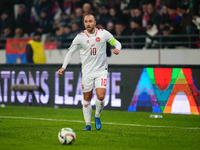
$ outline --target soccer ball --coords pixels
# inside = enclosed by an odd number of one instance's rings
[[[58,135],[58,139],[61,144],[66,145],[67,143],[67,145],[71,144],[75,142],[76,136],[75,132],[70,128],[63,128],[59,131]]]

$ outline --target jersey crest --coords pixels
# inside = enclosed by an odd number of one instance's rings
[[[98,36],[95,40],[97,41],[95,42],[100,42],[101,40],[100,36],[99,38]]]

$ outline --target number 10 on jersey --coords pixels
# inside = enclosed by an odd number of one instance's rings
[[[96,48],[90,48],[91,52],[91,55],[96,55]]]

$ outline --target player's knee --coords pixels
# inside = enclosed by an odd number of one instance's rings
[[[84,95],[84,100],[90,101],[91,100],[91,96],[89,95],[85,96]]]
[[[101,94],[97,96],[100,101],[104,100],[104,94]]]
[[[89,101],[91,100],[92,96],[92,91],[90,92],[84,93],[84,100]]]

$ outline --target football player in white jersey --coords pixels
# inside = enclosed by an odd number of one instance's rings
[[[120,53],[121,47],[121,43],[114,38],[112,34],[104,29],[98,29],[94,26],[96,26],[96,22],[95,17],[91,14],[84,16],[84,25],[86,29],[75,37],[70,47],[68,52],[65,57],[64,62],[61,69],[58,70],[58,74],[61,75],[63,74],[65,69],[69,63],[71,59],[73,54],[76,50],[80,50],[80,55],[82,66],[82,88],[84,96],[83,105],[83,113],[86,124],[84,131],[88,131],[91,130],[91,114],[92,112],[91,99],[93,95],[93,89],[96,88],[97,99],[95,104],[96,108],[95,117],[95,126],[97,130],[100,130],[101,128],[100,114],[103,109],[104,105],[104,99],[106,90],[107,78],[108,68],[106,52],[106,42],[110,43],[114,48],[113,53],[117,55]]]

